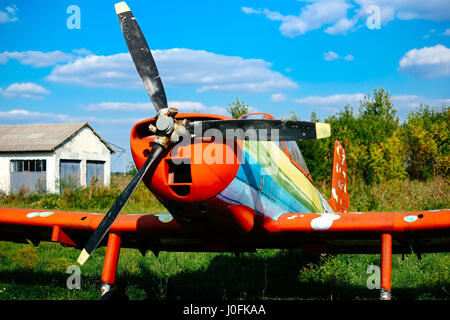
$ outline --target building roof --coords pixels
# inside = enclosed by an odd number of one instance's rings
[[[61,123],[59,124],[38,124],[16,125],[0,126],[0,153],[9,152],[51,152],[70,139],[84,127],[88,127],[113,154],[114,150],[90,127],[88,123]]]

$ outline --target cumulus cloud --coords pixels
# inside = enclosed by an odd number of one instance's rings
[[[39,99],[43,99],[43,95],[49,94],[49,91],[43,87],[37,84],[30,82],[26,83],[14,83],[9,86],[4,90],[0,88],[0,93],[7,98],[22,98]]]
[[[324,60],[329,61],[331,61],[339,59],[343,59],[346,61],[350,61],[354,60],[354,57],[352,55],[348,54],[346,56],[342,57],[340,56],[336,53],[332,51],[327,51],[329,52],[324,52],[323,55]]]
[[[297,103],[306,105],[311,106],[323,106],[334,105],[332,106],[339,105],[344,106],[348,104],[353,104],[357,103],[364,98],[364,94],[360,93],[353,94],[338,94],[326,96],[309,96],[293,100]]]
[[[295,37],[304,34],[309,31],[321,28],[325,24],[336,24],[347,15],[347,10],[352,6],[344,0],[319,0],[312,3],[309,3],[303,6],[299,15],[284,15],[278,12],[267,9],[262,10],[260,9],[246,8],[246,10],[242,9],[245,14],[261,14],[265,15],[267,19],[275,21],[282,21],[279,29],[282,34],[287,37]]]
[[[28,65],[32,67],[47,67],[69,62],[73,61],[82,56],[91,54],[89,50],[85,49],[75,49],[70,53],[66,53],[58,50],[49,52],[35,51],[24,51],[20,52],[16,51],[12,52],[6,51],[0,53],[0,64],[4,64],[11,60],[15,60],[24,65]]]
[[[68,123],[81,122],[85,122],[109,125],[119,125],[121,124],[129,126],[142,120],[142,118],[126,118],[122,117],[116,118],[86,116],[80,115],[73,115],[39,112],[31,111],[24,109],[12,109],[8,111],[0,111],[0,124],[8,124],[41,123],[57,123],[64,122]]]
[[[416,77],[423,78],[432,78],[450,76],[450,49],[440,44],[432,47],[426,47],[419,49],[413,49],[407,52],[401,59],[399,63],[399,71],[403,73],[410,74]]]
[[[323,56],[326,61],[330,61],[335,60],[339,58],[339,55],[332,51],[327,51],[329,52],[325,52],[324,51]]]
[[[3,24],[17,21],[18,19],[16,15],[17,11],[18,11],[17,6],[13,5],[11,6],[7,6],[4,10],[6,11],[0,10],[0,23]]]
[[[324,96],[309,96],[302,98],[296,99],[293,101],[303,106],[314,107],[319,107],[330,112],[336,113],[337,112],[342,111],[344,106],[349,105],[354,107],[358,107],[360,101],[364,99],[365,94],[361,93],[355,93],[351,94],[339,94]],[[401,95],[393,95],[391,98],[395,107],[401,116],[406,116],[409,111],[416,109],[422,104],[433,106],[450,105],[450,98],[430,98],[417,95],[399,94]]]
[[[128,112],[133,111],[139,111],[150,112],[152,115],[155,111],[153,104],[149,102],[142,103],[138,102],[134,103],[130,102],[100,102],[102,103],[91,104],[86,107],[86,110],[91,111],[124,111]],[[207,106],[200,102],[190,101],[168,101],[168,107],[175,107],[181,112],[196,112],[216,114],[228,115],[226,108],[219,106]]]
[[[22,109],[14,109],[7,111],[0,111],[0,116],[1,122],[10,121],[20,120],[31,121],[69,121],[70,117],[66,115],[60,114],[48,113],[34,112]]]
[[[271,99],[271,101],[278,102],[285,101],[287,98],[285,94],[279,93],[275,93],[277,94],[272,94]]]
[[[296,83],[278,72],[271,70],[272,64],[261,59],[245,59],[241,57],[226,56],[209,52],[203,50],[177,49],[154,50],[153,54],[164,84],[178,86],[198,86],[198,92],[213,91],[234,91],[263,92],[271,90],[290,89],[299,87]],[[62,65],[55,66],[47,78],[48,81],[80,85],[88,87],[133,88],[139,89],[144,88],[128,52],[105,56],[90,55]]]
[[[450,20],[450,2],[447,0],[431,0],[427,1],[417,0],[406,1],[402,0],[318,0],[314,1],[302,1],[300,12],[298,15],[284,14],[268,9],[256,9],[249,7],[241,7],[242,11],[246,14],[254,14],[263,15],[268,19],[274,21],[282,21],[279,29],[282,35],[289,37],[294,37],[302,35],[310,31],[324,28],[324,32],[331,35],[340,34],[344,34],[356,30],[358,25],[361,26],[365,25],[367,20],[373,13],[370,6],[375,6],[380,9],[380,23],[385,26],[391,21],[396,19],[403,20],[422,19],[434,21],[446,21]]]

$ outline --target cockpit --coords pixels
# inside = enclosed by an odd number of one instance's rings
[[[292,163],[298,167],[308,178],[310,178],[310,174],[297,143],[294,141],[275,141],[278,145],[290,159]],[[246,119],[269,120],[274,120],[275,118],[271,115],[267,113],[250,113],[244,115],[239,118],[244,120]]]

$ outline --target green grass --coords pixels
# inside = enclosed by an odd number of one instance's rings
[[[117,287],[123,289],[131,299],[338,299],[379,299],[379,290],[366,288],[370,274],[366,272],[369,265],[380,265],[380,255],[356,255],[312,256],[298,250],[268,249],[236,256],[228,253],[176,253],[160,252],[158,259],[149,251],[144,257],[136,249],[121,249],[117,278]],[[66,273],[67,267],[75,263],[79,253],[76,249],[63,247],[55,243],[42,243],[38,246],[0,241],[0,299],[57,299],[98,299],[105,247],[97,249],[81,270],[81,290],[68,290],[65,283],[70,274]],[[413,210],[449,207],[449,182],[438,178],[430,181],[391,181],[381,185],[366,186],[356,182],[349,187],[353,210],[375,210],[379,211],[398,210]],[[403,261],[401,255],[393,255],[392,292],[394,299],[450,299],[450,253],[434,254],[424,254],[421,261],[414,255],[406,255]],[[23,196],[19,198],[0,196],[0,206],[9,206],[42,208],[46,205],[53,209],[106,212],[127,181],[126,177],[114,176],[112,188],[76,190],[59,197],[49,195]],[[144,187],[140,186],[126,208],[126,213],[161,212],[166,211]],[[329,187],[321,185],[322,194],[329,194]],[[74,202],[82,208],[72,207]]]

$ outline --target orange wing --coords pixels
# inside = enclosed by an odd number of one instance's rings
[[[36,244],[40,241],[50,241],[59,242],[66,246],[73,246],[81,249],[90,235],[100,223],[105,214],[73,212],[25,209],[0,208],[0,240],[20,242],[27,242],[29,240]],[[174,220],[170,214],[156,214],[154,215],[120,215],[110,229],[110,231],[119,234],[123,237],[123,246],[135,248],[148,248],[156,245],[154,241],[162,236],[175,238],[188,236],[190,233],[189,228],[182,227]]]
[[[285,213],[276,220],[268,219],[255,226],[253,230],[247,233],[233,232],[219,225],[214,228],[197,225],[183,225],[176,221],[170,214],[120,215],[110,229],[111,233],[119,234],[122,240],[122,247],[142,249],[176,251],[244,251],[259,248],[302,248],[308,251],[361,253],[379,252],[381,235],[387,233],[391,234],[393,239],[393,251],[398,253],[419,252],[437,252],[450,251],[450,209],[406,212],[361,212],[336,214],[298,213]],[[0,208],[0,240],[24,242],[28,239],[36,244],[40,241],[51,241],[58,242],[66,246],[73,246],[81,249],[91,234],[99,224],[104,215],[92,213]],[[106,240],[101,245],[106,245]]]
[[[411,250],[418,252],[441,252],[450,251],[450,209],[403,212],[360,212],[336,214],[326,213],[322,214],[308,213],[287,213],[280,216],[277,220],[267,221],[265,225],[266,230],[286,237],[291,236],[299,237],[302,235],[304,241],[315,245],[317,250],[321,251],[359,253],[379,252],[381,235],[387,233],[392,235],[394,252],[405,253]]]

